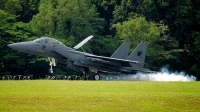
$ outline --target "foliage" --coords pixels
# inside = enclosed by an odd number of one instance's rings
[[[27,0],[29,1],[25,0],[1,0],[0,2],[1,6],[0,4],[0,9],[1,9],[11,14],[16,15],[18,21],[21,21],[27,23],[32,19],[32,16],[36,14],[37,12],[38,14],[38,9],[39,1],[41,0]]]
[[[91,0],[91,4],[92,2],[96,7],[100,17],[105,19],[105,23],[104,27],[105,31],[104,30],[103,35],[108,35],[112,34],[112,36],[114,36],[114,32],[110,30],[111,25],[113,17],[113,12],[116,5],[120,3],[120,1],[116,0]]]
[[[194,43],[191,45],[190,49],[191,48],[190,56],[193,58],[189,59],[190,60],[190,64],[188,65],[191,65],[190,72],[192,72],[194,74],[200,74],[199,67],[200,69],[200,62],[199,61],[200,57],[199,53],[200,55],[200,32],[195,31],[195,33],[194,31],[192,35],[191,35],[194,40]]]
[[[158,27],[154,23],[146,21],[144,17],[137,17],[133,19],[129,19],[128,21],[124,21],[122,24],[122,26],[119,22],[118,24],[114,25],[116,27],[117,31],[117,36],[118,36],[123,39],[127,40],[131,40],[129,41],[134,42],[134,47],[136,47],[142,39],[143,40],[148,40],[150,42],[155,42],[157,40],[158,42],[160,38],[159,37],[159,31]]]
[[[91,4],[88,0],[73,0],[75,1],[67,0],[52,1],[50,0],[41,0],[39,10],[40,12],[36,15],[34,17],[32,21],[31,20],[31,25],[33,29],[34,32],[40,35],[44,35],[55,36],[67,39],[73,37],[75,41],[79,41],[92,34],[95,35],[102,34],[100,33],[103,29],[102,24],[103,26],[103,19],[99,18],[95,6]]]

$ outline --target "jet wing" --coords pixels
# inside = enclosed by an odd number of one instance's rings
[[[82,41],[74,47],[74,49],[78,49],[82,46],[88,41],[92,38],[93,38],[92,34],[91,36],[89,36]]]
[[[131,67],[130,63],[143,64],[144,64],[144,63],[137,61],[128,60],[122,59],[112,58],[110,57],[98,56],[86,53],[84,55],[88,58],[86,59],[91,59],[89,60],[101,63],[105,63],[110,65],[119,66],[127,67]]]

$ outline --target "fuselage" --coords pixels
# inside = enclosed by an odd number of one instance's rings
[[[102,63],[102,60],[98,59],[92,60],[94,59],[90,59],[83,54],[87,54],[84,52],[78,51],[70,47],[65,46],[65,45],[58,41],[54,39],[46,37],[45,37],[34,40],[35,41],[21,42],[7,45],[11,48],[15,50],[16,50],[30,54],[43,56],[53,58],[58,62],[64,64],[65,64],[69,67],[81,70],[82,71],[86,69],[89,69],[93,71],[94,72],[103,71],[103,72],[122,73],[120,72],[127,73],[135,73],[133,72],[135,71],[126,69],[120,66],[111,66],[108,64]]]

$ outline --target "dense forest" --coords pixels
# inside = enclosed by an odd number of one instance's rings
[[[15,51],[6,46],[11,43],[32,40],[44,36],[48,36],[63,42],[66,46],[74,46],[85,38],[90,35],[94,35],[94,38],[87,43],[83,47],[85,51],[96,55],[107,56],[111,56],[112,54],[124,40],[128,40],[132,42],[130,52],[136,47],[141,40],[146,40],[149,42],[147,51],[145,68],[157,71],[162,67],[167,66],[172,71],[184,71],[188,74],[196,76],[199,80],[200,76],[200,0],[0,0],[0,75],[28,75],[41,76],[48,75],[49,63],[47,58],[38,56],[29,55]],[[77,74],[80,72],[63,66],[58,66],[54,68],[55,74],[69,75],[70,74]]]

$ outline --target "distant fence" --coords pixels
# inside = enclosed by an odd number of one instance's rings
[[[43,78],[38,78],[41,79],[56,80],[81,80],[80,76],[74,75],[67,75],[69,76],[60,75],[50,76],[52,75],[47,75]],[[0,80],[32,80],[34,79],[33,75],[27,75],[29,76],[21,75],[14,75],[16,76],[8,75],[3,75],[5,76],[0,76]],[[100,80],[129,80],[132,78],[130,77],[123,77],[108,75],[102,75],[101,77],[100,75]],[[86,80],[93,80],[93,77],[88,75],[86,75]]]
[[[33,79],[33,75],[23,76],[25,75],[14,75],[16,76],[8,75],[3,75],[5,76],[0,76],[0,80],[32,80]]]
[[[47,75],[43,78],[39,78],[40,79],[44,79],[55,80],[80,80],[80,76],[75,75],[71,75],[67,76],[59,75],[53,76]],[[26,76],[24,75],[14,75],[16,76],[8,75],[3,75],[5,76],[0,76],[0,80],[31,80],[35,79],[33,76],[33,75]],[[90,77],[88,76],[86,76],[86,80],[92,80],[88,78]],[[36,80],[37,79],[38,79],[37,77]]]

